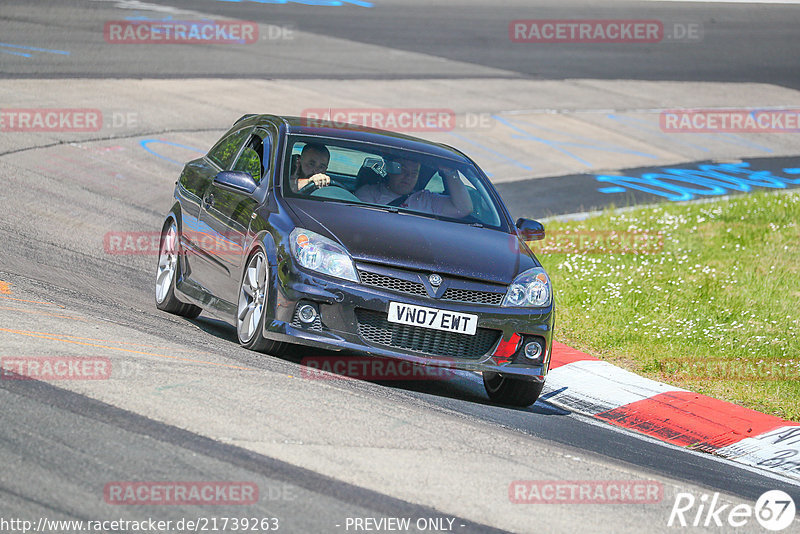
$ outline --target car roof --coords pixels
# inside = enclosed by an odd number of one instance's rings
[[[461,161],[469,161],[468,157],[456,149],[447,145],[396,132],[371,128],[349,123],[332,122],[324,120],[293,116],[282,116],[265,114],[259,115],[252,114],[241,117],[235,124],[240,125],[248,124],[261,125],[270,122],[285,128],[285,133],[291,135],[307,135],[341,139],[387,146],[394,148],[411,150]]]

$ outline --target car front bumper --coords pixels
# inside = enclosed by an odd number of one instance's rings
[[[271,320],[264,321],[264,338],[330,350],[346,350],[375,356],[399,359],[421,365],[499,374],[534,381],[543,382],[547,373],[551,354],[554,311],[552,303],[548,308],[511,308],[421,297],[297,270],[288,260],[271,269],[272,296],[268,304]],[[474,346],[475,340],[464,334],[444,333],[417,326],[405,327],[406,338],[412,340],[407,346],[378,343],[364,335],[364,314],[374,318],[386,317],[390,301],[477,315],[479,331],[485,336],[495,336],[487,350],[473,348],[469,357],[435,354],[430,351],[415,350],[413,339],[452,336],[446,342],[451,348],[454,342]],[[508,341],[515,334],[543,338],[545,350],[543,357],[534,364],[528,362],[520,363],[523,358],[505,358],[493,355],[501,340]],[[309,326],[297,320],[296,311],[300,302],[313,304],[319,312],[319,319]]]

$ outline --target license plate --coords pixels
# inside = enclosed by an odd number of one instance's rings
[[[400,303],[390,301],[389,306],[388,321],[391,322],[471,335],[475,335],[478,319],[477,315],[456,312]]]

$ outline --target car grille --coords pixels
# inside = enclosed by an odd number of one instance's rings
[[[498,293],[482,291],[454,288],[448,288],[442,296],[442,300],[446,300],[484,304],[495,305],[500,305],[504,299],[505,293]]]
[[[410,281],[372,272],[363,270],[358,271],[363,284],[405,294],[427,297],[430,296],[422,283]],[[446,289],[441,298],[443,300],[493,305],[497,306],[501,304],[506,292],[492,292],[450,287]]]
[[[360,279],[364,284],[402,293],[410,294],[420,296],[429,296],[423,284],[416,282],[409,281],[363,270],[359,270]]]
[[[492,349],[501,335],[501,331],[483,328],[478,328],[475,336],[418,327],[389,322],[385,313],[361,309],[356,309],[359,333],[363,339],[375,344],[441,357],[476,360],[481,358]]]

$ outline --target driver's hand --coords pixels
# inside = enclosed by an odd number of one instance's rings
[[[457,173],[453,168],[449,167],[440,167],[439,171],[442,176],[446,178],[458,178],[458,174]]]
[[[312,175],[309,179],[309,181],[314,183],[318,187],[324,187],[329,185],[331,180],[329,176],[325,174],[321,173],[316,173],[318,174]]]

